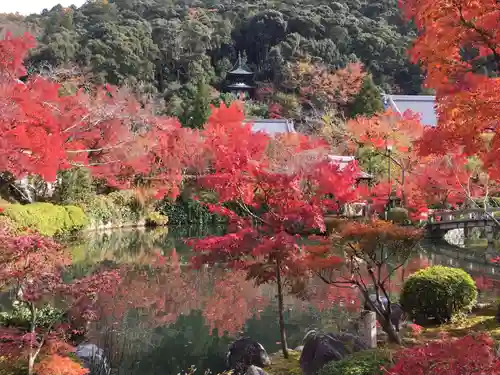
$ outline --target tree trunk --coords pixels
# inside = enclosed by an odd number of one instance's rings
[[[399,345],[402,345],[401,339],[398,333],[395,328],[392,324],[390,317],[390,308],[387,311],[385,315],[381,308],[370,300],[368,291],[363,289],[358,285],[358,288],[361,292],[365,300],[372,309],[377,315],[377,319],[385,333],[387,334],[390,342],[395,343]],[[389,317],[384,316],[387,314]]]
[[[384,317],[382,317],[378,316],[380,324],[382,327],[384,331],[388,336],[389,341],[398,345],[402,345],[402,342],[399,334],[391,322],[390,319],[388,320]]]
[[[278,293],[278,305],[279,323],[280,335],[282,350],[283,355],[285,359],[289,358],[286,335],[284,319],[284,308],[283,295],[281,275],[280,268],[280,261],[278,258],[276,265],[276,273]]]
[[[29,356],[28,371],[28,375],[32,375],[34,374],[34,370],[35,360],[36,358],[33,352],[33,350],[30,350]]]

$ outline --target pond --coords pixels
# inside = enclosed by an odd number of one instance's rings
[[[242,334],[257,339],[271,354],[280,348],[276,309],[276,291],[272,285],[257,287],[244,279],[244,275],[219,269],[188,270],[181,264],[187,264],[191,255],[189,246],[185,242],[186,238],[222,233],[222,228],[176,227],[151,231],[131,230],[92,233],[71,247],[74,262],[72,272],[81,275],[107,267],[148,265],[155,262],[159,255],[170,256],[175,248],[180,265],[180,274],[155,276],[146,280],[143,272],[130,270],[127,274],[127,284],[120,297],[102,302],[106,317],[92,326],[89,339],[104,348],[109,355],[116,374],[160,375],[180,374],[194,364],[200,375],[210,369],[215,374],[224,370],[225,354],[233,337]],[[313,290],[304,298],[286,296],[286,321],[289,346],[293,348],[300,345],[305,332],[313,327],[337,331],[348,328],[348,319],[357,313],[358,302],[336,290],[319,282],[307,288]],[[391,290],[396,293],[406,277],[417,270],[432,264],[440,264],[463,268],[473,276],[484,292],[481,297],[488,298],[500,291],[500,269],[487,264],[482,256],[474,256],[451,245],[423,241],[418,251],[393,277]]]

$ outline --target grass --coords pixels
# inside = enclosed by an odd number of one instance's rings
[[[299,364],[300,352],[291,350],[289,350],[289,358],[284,360],[282,353],[277,353],[271,356],[272,365],[264,370],[270,375],[302,375],[302,371]]]

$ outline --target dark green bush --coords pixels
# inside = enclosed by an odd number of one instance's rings
[[[181,196],[174,201],[170,199],[166,198],[159,203],[157,209],[160,213],[168,217],[169,223],[171,225],[181,225],[194,224],[198,225],[217,224],[224,222],[224,218],[222,218],[209,212],[207,208],[195,199],[187,198]]]
[[[462,313],[468,312],[475,304],[477,300],[477,289],[474,281],[471,276],[461,269],[441,266],[432,266],[415,273],[408,278],[404,284],[400,299],[403,310],[409,314],[411,318],[422,324],[429,320],[434,319],[440,323],[449,321],[454,317]]]
[[[319,375],[381,375],[386,373],[383,369],[384,367],[389,368],[391,363],[391,356],[389,352],[384,350],[367,350],[365,351],[357,352],[340,361],[333,361],[328,363],[319,371]]]

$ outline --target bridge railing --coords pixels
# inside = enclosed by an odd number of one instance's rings
[[[499,212],[500,214],[500,207],[496,208],[488,208],[487,210],[479,208],[475,209],[457,210],[442,210],[429,212],[428,218],[428,222],[431,223],[446,222],[468,220],[486,220],[491,218],[491,216],[498,216],[494,213]]]

